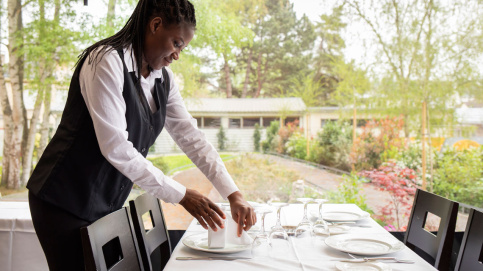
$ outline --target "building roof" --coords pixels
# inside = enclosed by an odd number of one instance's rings
[[[483,108],[478,108],[460,107],[462,108],[457,108],[455,111],[458,122],[464,124],[477,124],[482,125],[483,123]]]
[[[185,103],[187,108],[190,113],[213,113],[217,112],[224,113],[278,113],[285,111],[294,113],[297,112],[301,113],[305,111],[307,107],[301,98],[292,97],[294,98],[232,98],[228,99],[224,98],[209,98],[189,99],[185,99]]]

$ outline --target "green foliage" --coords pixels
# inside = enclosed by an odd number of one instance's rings
[[[257,124],[256,122],[253,136],[254,142],[254,148],[256,152],[260,151],[260,146],[261,136],[260,127],[258,123]]]
[[[280,122],[278,121],[273,121],[269,124],[271,125],[266,129],[266,140],[262,141],[262,148],[264,152],[267,152],[275,149],[272,145],[275,137],[277,136],[280,126]]]
[[[328,121],[324,126],[322,131],[319,132],[315,143],[311,145],[309,160],[320,164],[345,170],[350,170],[349,156],[352,144],[352,130],[350,125],[346,123]]]
[[[366,199],[361,193],[362,188],[362,184],[366,181],[355,174],[350,175],[343,175],[342,178],[343,179],[336,192],[328,192],[328,197],[331,203],[350,203],[355,204],[363,210],[373,214],[373,212],[366,203]]]
[[[300,132],[296,132],[292,134],[288,140],[285,145],[286,151],[287,154],[293,157],[300,159],[306,159],[307,154],[306,149],[307,151],[307,140],[305,136],[301,133]]]
[[[433,189],[435,193],[447,198],[467,204],[481,208],[483,207],[483,147],[459,151],[452,149],[447,149],[440,153],[436,160],[435,172]]]
[[[221,124],[219,130],[217,134],[218,144],[218,149],[222,151],[225,150],[226,146],[227,137],[226,136],[224,129],[222,125]]]
[[[394,150],[398,149],[402,146],[403,140],[400,135],[404,125],[403,117],[395,118],[391,118],[387,117],[383,119],[373,120],[366,123],[362,130],[362,134],[358,135],[357,140],[354,144],[353,152],[351,154],[351,161],[354,165],[357,171],[378,168],[384,160],[396,155]]]

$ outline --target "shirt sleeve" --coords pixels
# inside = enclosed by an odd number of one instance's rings
[[[87,58],[81,69],[79,80],[82,94],[92,119],[97,139],[103,156],[120,172],[141,188],[166,202],[179,203],[186,193],[186,188],[182,185],[165,175],[140,153],[134,147],[128,139],[127,125],[125,117],[126,105],[122,95],[124,78],[122,62],[117,51],[113,50],[102,57],[95,67]]]
[[[165,127],[175,142],[181,149],[212,183],[224,199],[234,192],[239,190],[226,168],[218,153],[211,143],[207,141],[203,132],[197,128],[196,120],[188,113],[180,93],[177,85],[174,80],[172,71],[166,67],[170,78],[170,91],[168,99]]]

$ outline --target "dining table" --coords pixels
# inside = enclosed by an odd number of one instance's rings
[[[208,235],[206,230],[194,219],[173,252],[164,270],[172,271],[189,270],[227,270],[231,271],[246,270],[301,270],[305,271],[318,270],[339,270],[343,260],[365,257],[360,255],[353,255],[326,243],[332,244],[328,238],[345,238],[351,237],[388,240],[400,247],[396,251],[382,256],[387,257],[394,257],[412,262],[413,263],[397,263],[393,261],[381,261],[383,269],[374,268],[360,269],[361,270],[372,270],[419,271],[436,270],[435,268],[394,237],[371,217],[367,216],[361,216],[346,227],[347,232],[336,235],[326,236],[315,235],[309,238],[298,238],[294,236],[289,237],[289,245],[287,249],[278,250],[272,248],[276,253],[271,252],[264,255],[256,254],[252,252],[251,246],[247,246],[245,250],[234,253],[217,253],[217,249],[199,249],[190,245],[190,247],[184,244],[185,239],[193,238],[193,236]],[[281,226],[294,227],[303,219],[304,213],[303,204],[291,204],[282,208],[280,214]],[[365,214],[356,204],[335,204],[325,203],[322,208],[322,214],[352,213],[359,214]],[[276,211],[265,215],[265,229],[268,233],[276,223]],[[307,204],[307,216],[312,222],[318,215],[318,204]],[[249,232],[251,236],[256,236],[261,224],[260,218],[258,218],[257,225]],[[208,257],[231,257],[230,260],[215,260]],[[351,263],[353,269],[348,268],[343,270],[357,270],[357,263]],[[187,257],[202,258],[194,260],[179,260]],[[371,254],[369,246],[366,253]]]
[[[0,270],[5,271],[43,271],[48,270],[47,262],[40,244],[34,229],[29,209],[29,203],[26,201],[0,201]]]

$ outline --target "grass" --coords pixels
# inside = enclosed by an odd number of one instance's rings
[[[177,171],[185,170],[196,167],[189,158],[183,154],[179,155],[173,155],[165,156],[151,157],[147,158],[154,163],[153,164],[162,170],[166,174],[171,174]],[[221,153],[220,156],[224,162],[234,157],[234,154]]]
[[[289,170],[284,167],[271,162],[267,159],[251,154],[244,154],[225,163],[228,171],[235,181],[247,200],[258,202],[266,202],[271,199],[273,200],[286,202],[293,201],[291,197],[292,187],[292,183],[300,177],[295,171]]]

